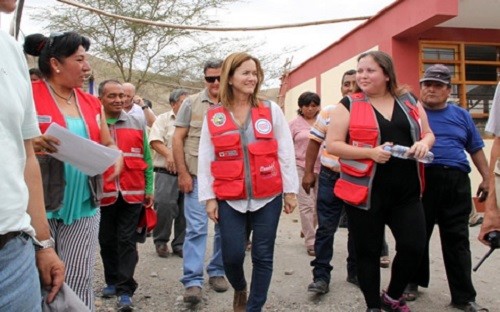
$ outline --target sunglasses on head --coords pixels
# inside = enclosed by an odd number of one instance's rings
[[[220,76],[206,76],[204,77],[206,82],[209,83],[214,83],[216,80],[220,82]]]
[[[50,48],[53,44],[55,39],[59,37],[61,37],[67,34],[65,33],[67,32],[52,32],[49,37],[49,46]]]

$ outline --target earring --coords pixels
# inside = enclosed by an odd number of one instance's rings
[[[56,69],[56,73],[60,73],[60,70],[58,69]]]

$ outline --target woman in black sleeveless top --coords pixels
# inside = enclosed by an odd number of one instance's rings
[[[330,116],[330,124],[327,135],[327,151],[346,160],[373,160],[371,191],[365,206],[346,203],[346,209],[354,239],[357,257],[358,279],[369,311],[410,311],[402,296],[405,287],[411,277],[412,272],[419,264],[426,243],[424,215],[421,200],[421,189],[419,168],[414,160],[396,158],[382,148],[386,145],[396,144],[411,147],[409,151],[419,158],[423,157],[433,145],[434,137],[431,131],[423,108],[407,96],[405,101],[401,97],[405,92],[398,87],[392,61],[386,53],[379,51],[373,51],[360,55],[358,62],[356,80],[362,92],[359,96],[366,99],[375,114],[380,145],[369,148],[351,145],[349,138],[349,126],[351,118],[351,107],[353,96],[345,97]],[[396,253],[392,267],[391,279],[386,291],[380,296],[380,275],[379,258],[385,224],[389,226],[396,241]],[[419,137],[411,136],[417,132]]]

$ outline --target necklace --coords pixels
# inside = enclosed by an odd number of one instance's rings
[[[58,97],[66,101],[67,104],[69,105],[73,104],[71,102],[72,96],[73,98],[74,93],[72,90],[68,98],[62,96],[56,92],[54,88],[49,84],[49,86],[52,92]]]

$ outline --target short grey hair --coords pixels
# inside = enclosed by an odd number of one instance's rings
[[[179,99],[180,97],[184,95],[188,95],[188,93],[186,90],[182,89],[174,89],[170,94],[169,99],[169,103],[172,104],[176,103]]]
[[[223,60],[221,59],[210,59],[206,61],[204,65],[204,74],[206,74],[207,69],[211,68],[214,69],[218,69],[222,67]]]

